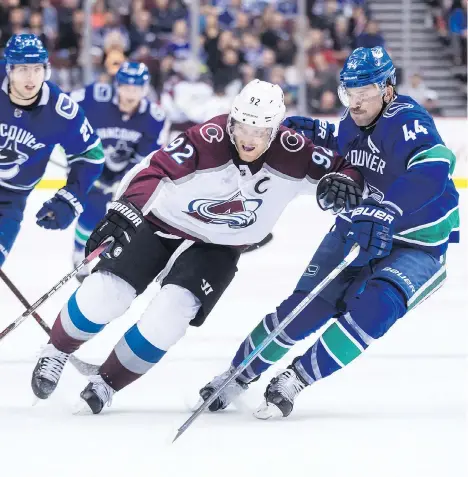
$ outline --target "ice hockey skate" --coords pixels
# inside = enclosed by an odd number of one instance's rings
[[[57,385],[65,365],[70,355],[59,350],[49,343],[43,349],[32,375],[31,386],[34,393],[39,399],[47,399],[54,391]]]
[[[110,406],[112,402],[112,397],[115,392],[103,379],[99,374],[88,378],[90,382],[80,394],[80,402],[76,405],[75,414],[98,414],[101,412],[105,405]]]
[[[298,395],[307,385],[296,373],[293,365],[292,365],[272,379],[267,387],[264,395],[265,400],[254,413],[255,418],[265,420],[274,417],[287,417],[292,412],[295,399]]]
[[[248,384],[242,382],[237,379],[235,379],[227,385],[209,407],[210,412],[215,412],[224,409],[248,389]],[[236,369],[232,366],[227,371],[216,377],[199,391],[199,393],[202,399],[199,403],[200,404],[208,399],[215,392],[220,388],[222,384]]]

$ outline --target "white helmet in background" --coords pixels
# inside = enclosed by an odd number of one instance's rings
[[[237,146],[234,137],[234,127],[236,122],[248,126],[261,129],[265,128],[269,130],[269,138],[265,150],[269,147],[271,143],[274,139],[285,116],[286,108],[284,102],[284,95],[280,86],[267,82],[256,79],[247,84],[234,99],[228,119],[227,131],[233,144]]]

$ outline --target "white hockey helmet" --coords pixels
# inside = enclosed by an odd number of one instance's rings
[[[268,148],[275,137],[284,118],[286,110],[284,102],[284,95],[280,86],[267,82],[256,79],[247,84],[234,99],[228,119],[227,131],[233,144],[236,145],[233,134],[233,127],[235,122],[261,128],[271,128],[269,140],[266,149]]]

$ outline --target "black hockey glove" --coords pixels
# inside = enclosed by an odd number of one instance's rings
[[[122,252],[124,247],[131,241],[134,236],[143,225],[145,220],[140,210],[126,199],[122,197],[118,200],[113,201],[110,205],[109,209],[103,220],[98,224],[87,241],[85,253],[87,255],[94,250],[106,239],[110,237],[114,238],[114,243],[104,256],[108,258],[117,258]]]
[[[362,190],[358,183],[343,173],[335,172],[323,176],[317,185],[316,196],[319,207],[323,210],[332,210],[334,214],[351,211],[361,204],[362,200]]]

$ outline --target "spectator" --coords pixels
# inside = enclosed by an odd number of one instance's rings
[[[261,80],[266,81],[270,81],[271,73],[272,69],[276,63],[276,56],[275,52],[271,49],[265,48],[262,55],[262,61],[260,66],[257,70],[257,77]]]
[[[101,28],[97,29],[94,34],[93,45],[101,48],[105,50],[106,48],[105,44],[107,40],[107,50],[109,47],[108,42],[109,42],[108,38],[112,38],[113,41],[118,41],[115,39],[119,38],[119,42],[122,46],[123,51],[130,51],[130,39],[128,31],[124,25],[122,25],[120,16],[114,12],[107,11],[105,15],[104,24]]]
[[[365,31],[359,35],[356,39],[356,47],[372,48],[373,47],[380,46],[385,47],[385,41],[380,31],[379,26],[377,22],[373,20],[369,20],[365,28]]]
[[[250,18],[247,13],[240,11],[238,11],[236,16],[236,20],[232,31],[236,37],[240,38],[243,34],[248,32],[250,27]]]
[[[256,68],[260,65],[262,61],[263,49],[264,49],[258,37],[251,33],[247,32],[242,36],[241,49],[243,53],[246,62]]]
[[[178,60],[183,60],[187,59],[190,55],[190,45],[188,39],[188,27],[187,22],[183,19],[179,19],[174,23],[171,38],[169,43],[166,49],[166,52],[174,56]]]
[[[43,30],[43,19],[41,11],[35,11],[30,14],[29,21],[29,31],[39,37],[45,46],[46,45],[49,49],[51,45]]]
[[[429,111],[434,109],[438,107],[437,100],[437,93],[429,88],[427,86],[424,82],[421,73],[415,72],[410,76],[408,84],[403,84],[400,89],[402,94],[410,96],[414,99],[421,105]]]
[[[319,52],[313,56],[312,61],[313,68],[311,77],[308,81],[308,100],[312,113],[316,109],[320,108],[321,98],[325,91],[331,91],[335,93],[338,87],[338,70],[335,65],[329,64],[323,54]]]
[[[135,51],[137,56],[143,52],[138,50],[145,45],[154,55],[157,55],[158,49],[162,46],[162,42],[158,39],[156,34],[152,30],[152,20],[151,13],[147,10],[142,10],[133,14],[133,21],[129,31],[130,46],[130,50],[133,54]]]
[[[216,71],[214,72],[213,77],[213,81],[217,84],[222,84],[227,85],[233,81],[240,79],[240,64],[238,52],[235,49],[228,48],[223,51],[220,64]]]
[[[460,7],[454,9],[451,13],[448,20],[454,54],[454,61],[457,66],[467,64],[467,8],[468,0],[462,0]]]
[[[175,21],[186,17],[186,9],[182,5],[178,3],[174,6],[169,5],[169,0],[154,0],[154,6],[151,12],[152,13],[154,29],[156,33],[169,34],[172,32],[172,28]]]
[[[325,90],[322,94],[318,105],[313,112],[313,114],[324,115],[335,115],[341,112],[342,107],[336,93],[330,90]]]

